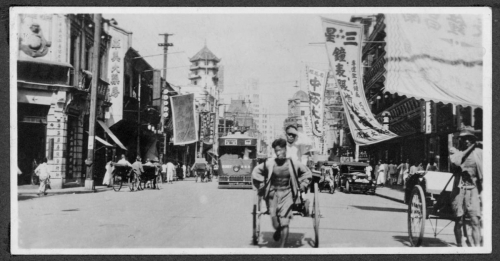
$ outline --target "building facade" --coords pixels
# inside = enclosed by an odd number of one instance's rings
[[[85,14],[21,14],[17,17],[18,35],[17,72],[18,142],[18,165],[23,173],[19,178],[20,185],[30,183],[34,168],[43,158],[47,158],[52,180],[51,188],[59,188],[75,186],[83,186],[86,169],[84,163],[87,152],[88,128],[90,85],[93,77],[98,77],[97,96],[97,118],[103,120],[107,109],[110,105],[108,89],[107,60],[111,38],[106,29],[102,31],[98,57],[99,63],[99,75],[92,75],[92,64],[94,37],[94,26],[93,15]]]

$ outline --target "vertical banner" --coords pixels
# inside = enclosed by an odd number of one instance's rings
[[[172,108],[172,117],[174,137],[174,145],[179,145],[192,143],[198,141],[198,136],[196,130],[195,106],[194,99],[194,94],[189,94],[185,95],[181,95],[175,96],[170,97]]]
[[[397,137],[397,135],[387,130],[383,129],[381,124],[375,119],[367,103],[362,83],[362,69],[361,64],[363,25],[361,25],[322,18],[323,29],[326,40],[326,48],[331,70],[332,70],[340,92],[352,137],[357,145],[367,145],[376,143]]]
[[[108,58],[108,75],[110,78],[109,93],[108,93],[110,101],[112,105],[110,109],[110,117],[107,121],[108,126],[111,126],[119,121],[123,119],[123,97],[125,85],[124,80],[124,75],[125,53],[127,49],[126,43],[128,35],[114,29],[109,30],[109,32],[112,37]]]
[[[312,129],[312,123],[310,115],[304,115],[300,117],[302,122],[304,132],[307,136],[311,137],[313,136]]]
[[[309,88],[309,98],[311,114],[312,131],[315,136],[319,137],[323,136],[324,132],[323,126],[324,120],[324,98],[326,78],[327,77],[326,72],[319,70],[311,68],[307,68],[307,81]]]
[[[201,140],[206,144],[213,144],[214,138],[214,131],[215,117],[215,113],[202,113],[204,114],[200,114],[201,121],[200,134],[200,140]]]

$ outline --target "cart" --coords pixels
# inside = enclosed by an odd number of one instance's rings
[[[136,178],[134,174],[131,166],[123,164],[114,164],[113,177],[113,190],[116,192],[120,191],[121,188],[124,180],[128,180],[129,187],[130,191],[133,191],[136,180]]]
[[[415,174],[411,175],[407,180],[405,191],[405,203],[408,204],[408,232],[411,245],[417,247],[421,245],[424,237],[426,221],[428,219],[436,238],[438,234],[455,220],[451,206],[451,194],[455,180],[453,173],[430,171],[420,171]],[[470,219],[465,218],[463,228],[463,235],[467,238],[466,242],[468,246],[473,246],[469,239],[471,232]],[[442,229],[437,232],[437,226],[438,220],[447,220],[450,222]]]
[[[140,177],[139,176],[138,189],[141,190],[147,187],[146,186],[147,182],[152,182],[152,188],[160,189],[161,187],[162,180],[161,179],[160,171],[158,167],[154,165],[143,165],[143,169],[144,171]],[[144,183],[144,186],[140,185]]]
[[[312,217],[314,232],[315,234],[314,247],[318,248],[319,244],[319,230],[320,216],[319,203],[318,192],[319,194],[318,184],[313,176],[312,187],[311,192],[314,193],[313,206],[312,212],[309,209],[309,200],[304,200],[300,194],[299,198],[300,202],[293,205],[292,210],[294,216],[296,215],[301,216],[307,218]],[[261,217],[263,215],[269,214],[268,210],[262,211],[263,194],[262,195],[256,191],[254,201],[252,214],[253,216],[253,228],[252,243],[257,246],[260,240],[261,242],[261,233],[260,229]]]
[[[192,168],[193,172],[194,170],[195,178],[195,182],[199,181],[198,180],[198,178],[200,178],[200,182],[204,182],[207,175],[208,169],[206,160],[203,158],[197,158]]]

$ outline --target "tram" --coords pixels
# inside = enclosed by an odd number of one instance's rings
[[[238,132],[219,138],[219,149],[218,153],[219,157],[218,162],[218,188],[245,188],[252,189],[252,179],[251,174],[253,169],[257,164],[257,139],[246,134]]]

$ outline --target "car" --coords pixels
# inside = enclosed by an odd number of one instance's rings
[[[339,164],[340,174],[340,179],[339,190],[346,192],[344,193],[359,192],[374,195],[376,190],[376,182],[370,177],[365,173],[365,169],[368,165],[367,163],[357,162],[343,162]]]

